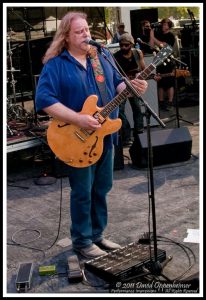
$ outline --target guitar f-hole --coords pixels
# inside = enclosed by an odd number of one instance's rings
[[[93,151],[96,147],[96,145],[98,141],[98,136],[96,136],[96,140],[94,144],[93,144],[89,153],[89,157],[92,157],[92,153]]]
[[[62,125],[58,124],[57,127],[60,128],[70,125],[71,124],[66,123]]]

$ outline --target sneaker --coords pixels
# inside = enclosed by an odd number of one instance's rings
[[[83,256],[87,258],[95,258],[100,256],[105,255],[108,253],[102,250],[97,246],[94,244],[92,244],[88,246],[83,248],[73,248],[74,251],[79,253]]]
[[[115,250],[120,248],[122,247],[118,244],[110,241],[104,238],[100,241],[95,243],[98,247],[104,250]]]

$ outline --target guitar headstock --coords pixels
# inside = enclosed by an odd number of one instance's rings
[[[156,67],[161,64],[172,54],[173,50],[171,46],[168,45],[166,46],[159,51],[156,55],[153,60],[153,63]]]

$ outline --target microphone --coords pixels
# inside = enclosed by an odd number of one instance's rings
[[[99,52],[100,51],[102,50],[100,49],[104,47],[105,46],[95,41],[90,38],[86,38],[86,40],[84,42],[93,46],[97,47]]]

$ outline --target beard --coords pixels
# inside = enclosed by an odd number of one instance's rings
[[[122,54],[125,55],[129,53],[131,49],[132,48],[127,48],[129,49],[121,49]]]

